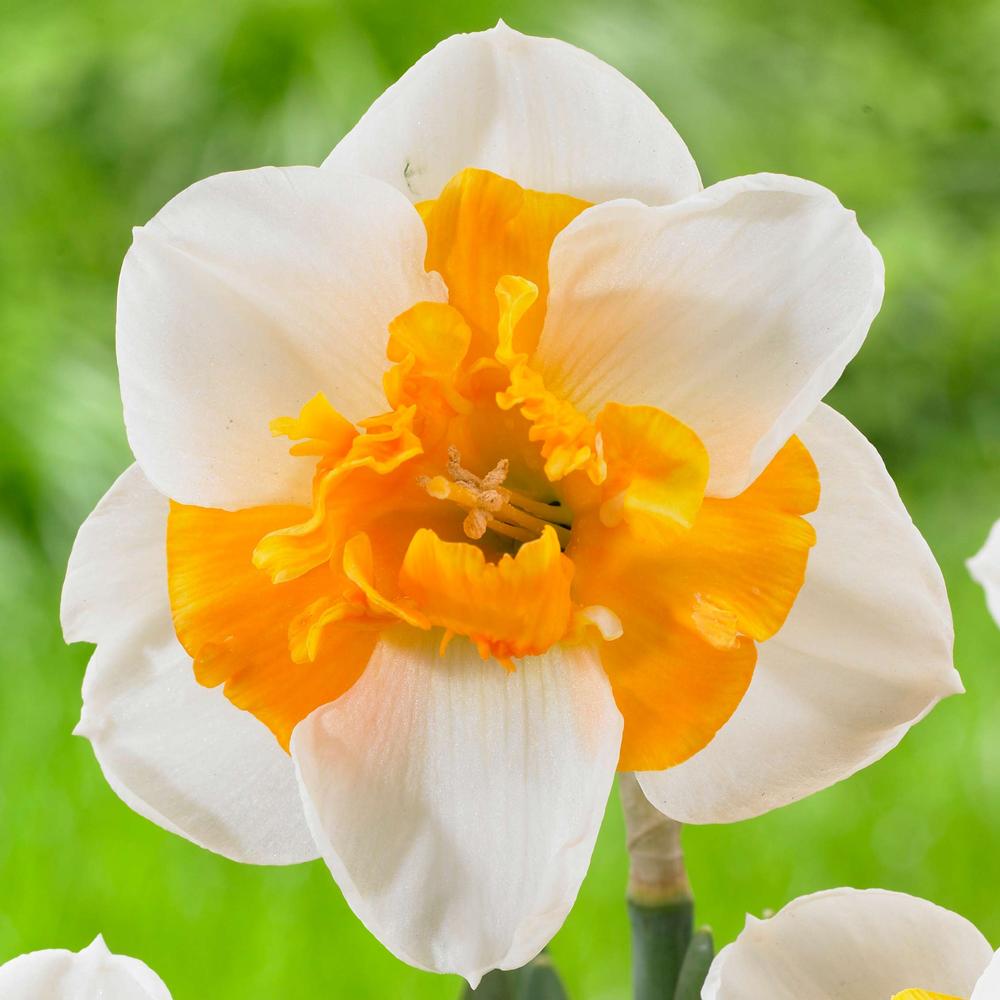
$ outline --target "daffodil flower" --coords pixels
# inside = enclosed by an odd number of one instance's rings
[[[897,892],[840,888],[798,898],[764,921],[749,916],[743,932],[715,958],[702,992],[702,1000],[860,1000],[998,1000],[1000,996],[1000,958],[977,928],[963,917],[927,901]]]
[[[126,424],[135,460],[83,527],[71,558],[63,608],[67,638],[96,642],[78,731],[90,739],[111,786],[140,814],[239,861],[291,864],[321,854],[357,915],[399,957],[422,968],[479,976],[528,962],[562,924],[585,874],[616,768],[635,771],[650,801],[680,821],[725,821],[755,814],[823,788],[883,755],[940,698],[961,689],[951,663],[951,622],[942,578],[872,446],[821,399],[860,346],[883,295],[882,261],[849,212],[822,186],[777,174],[742,177],[703,189],[688,149],[652,103],[615,70],[561,41],[526,37],[505,27],[445,40],[381,97],[320,168],[261,169],[210,177],[180,194],[136,234],[121,274],[117,346]]]
[[[62,950],[44,950],[21,955],[0,966],[0,996],[5,1000],[171,1000],[169,992],[158,976],[144,964],[136,959],[111,953],[99,935],[88,947],[78,953]]]
[[[988,608],[994,620],[1000,626],[1000,519],[993,526],[983,546],[978,553],[967,561],[967,566],[971,575],[984,589]]]

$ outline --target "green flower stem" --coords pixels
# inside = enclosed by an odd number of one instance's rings
[[[567,1000],[567,994],[548,953],[544,951],[522,969],[507,971],[496,970],[486,975],[475,992],[466,986],[461,1000]]]
[[[714,956],[714,945],[712,933],[708,928],[702,928],[695,933],[688,947],[680,972],[675,993],[674,1000],[699,1000],[705,980]]]
[[[632,933],[633,1000],[673,1000],[684,961],[693,933],[693,900],[684,865],[680,837],[680,824],[665,817],[648,802],[632,773],[621,773],[619,777],[619,789],[625,818],[627,847],[629,856],[628,909]]]

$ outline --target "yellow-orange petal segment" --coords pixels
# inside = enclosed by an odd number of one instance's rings
[[[411,406],[361,422],[367,433],[356,436],[346,454],[328,462],[321,459],[313,485],[312,507],[304,521],[269,533],[260,539],[253,553],[253,564],[268,574],[275,583],[284,583],[312,570],[332,558],[357,521],[359,511],[366,517],[392,503],[392,494],[387,491],[387,478],[423,452],[422,442],[413,429],[416,406]]]
[[[291,506],[257,507],[234,512],[171,503],[167,529],[168,582],[175,629],[182,645],[192,657],[197,680],[210,688],[223,682],[226,696],[239,707],[253,713],[272,730],[286,749],[293,727],[315,708],[332,700],[352,686],[368,662],[378,634],[366,622],[346,619],[326,628],[327,641],[312,661],[296,662],[289,645],[289,625],[307,609],[344,591],[345,579],[324,566],[287,584],[275,585],[251,564],[251,555],[259,537],[303,518],[303,508]]]
[[[509,386],[495,396],[501,410],[517,409],[530,425],[528,439],[541,444],[541,453],[545,461],[544,471],[550,481],[555,482],[577,471],[584,471],[594,484],[603,482],[607,473],[601,438],[596,425],[569,402],[548,391],[541,375],[529,365],[527,354],[518,351],[514,344],[516,330],[537,294],[536,285],[520,276],[506,275],[497,283],[496,294],[500,309],[496,360],[509,371]]]
[[[908,989],[894,995],[892,1000],[963,1000],[959,998],[950,995],[918,989]]]
[[[803,582],[807,557],[816,534],[802,516],[815,508],[819,489],[816,468],[803,444],[792,438],[753,485],[734,499],[705,499],[690,529],[663,545],[634,533],[626,521],[609,528],[592,509],[574,523],[573,542],[567,552],[576,567],[574,594],[578,602],[608,605],[621,619],[623,636],[600,650],[625,725],[620,766],[628,770],[660,770],[682,762],[706,745],[737,708],[750,682],[757,655],[754,641],[769,638],[782,624]]]
[[[535,540],[522,545],[515,556],[505,554],[495,563],[487,562],[482,550],[472,544],[444,542],[429,528],[416,532],[406,552],[399,576],[400,589],[432,624],[445,628],[447,637],[464,634],[474,642],[484,659],[491,655],[510,669],[511,658],[540,654],[562,638],[569,630],[574,616],[570,592],[574,566],[560,550],[557,534],[550,526]]]
[[[354,440],[358,435],[357,429],[334,409],[321,391],[303,406],[298,417],[279,417],[271,421],[270,428],[273,436],[285,436],[296,442],[289,450],[293,456],[343,456],[349,451]]]
[[[420,302],[395,318],[389,325],[388,359],[396,363],[384,374],[383,384],[387,400],[393,408],[417,404],[422,424],[435,417],[439,422],[451,412],[468,412],[473,404],[459,392],[456,379],[471,342],[471,331],[461,314],[448,304],[433,302]]]
[[[624,521],[637,538],[661,544],[674,540],[691,527],[701,507],[709,471],[708,453],[698,436],[687,426],[663,411],[649,406],[625,406],[613,403],[605,406],[595,423],[602,440],[609,475],[602,485],[601,521],[610,528]]]
[[[782,626],[803,584],[809,551],[816,541],[815,529],[803,518],[818,506],[820,491],[819,473],[809,452],[798,438],[790,439],[760,476],[742,493],[730,499],[709,498],[705,500],[692,527],[669,550],[667,571],[660,576],[659,590],[675,609],[686,606],[696,625],[708,641],[725,646],[737,635],[746,635],[760,642],[769,638]]]
[[[590,203],[565,195],[539,192],[522,188],[513,181],[479,168],[461,170],[445,187],[437,199],[418,204],[428,235],[426,269],[439,272],[448,286],[450,304],[460,311],[473,329],[472,357],[493,356],[499,314],[494,290],[500,277],[507,274],[521,274],[539,288],[539,298],[518,331],[518,350],[530,353],[534,350],[543,324],[548,285],[548,256],[554,238]]]
[[[404,622],[417,628],[426,629],[430,627],[430,623],[426,616],[405,599],[394,601],[379,591],[375,579],[375,561],[371,542],[367,534],[359,533],[348,540],[344,547],[343,558],[343,568],[345,576],[361,591],[371,608],[385,615],[397,618]]]

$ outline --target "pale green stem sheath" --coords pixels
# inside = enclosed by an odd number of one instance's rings
[[[683,861],[680,824],[664,816],[649,803],[632,773],[620,773],[619,788],[625,820],[627,849],[629,857],[628,908],[632,934],[632,971],[634,1000],[673,1000],[684,961],[693,933],[693,900]]]

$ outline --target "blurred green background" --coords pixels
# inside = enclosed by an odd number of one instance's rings
[[[986,0],[843,0],[836,4],[778,0],[568,2],[443,0],[432,3],[312,2],[75,0],[6,0],[0,18],[0,958],[44,946],[81,947],[101,930],[114,950],[141,957],[159,971],[178,1000],[202,998],[455,997],[459,982],[416,972],[395,961],[355,921],[321,863],[286,869],[242,868],[173,837],[130,812],[106,786],[87,743],[71,737],[88,648],[64,648],[56,620],[61,577],[75,529],[129,458],[120,416],[113,349],[115,284],[131,232],[176,192],[208,173],[267,164],[318,163],[381,90],[442,37],[505,20],[524,31],[560,36],[602,55],[650,93],[686,138],[707,182],[760,169],[800,174],[834,188],[882,250],[888,269],[887,301],[866,345],[831,398],[875,441],[945,570],[955,610],[958,664],[970,693],[940,705],[889,757],[844,784],[753,822],[685,831],[700,918],[730,940],[748,912],[776,908],[798,894],[842,884],[888,887],[922,895],[967,915],[1000,945],[997,852],[1000,829],[1000,637],[963,565],[1000,513],[1000,77],[1000,4]],[[552,950],[577,998],[625,998],[628,959],[621,816],[613,799],[590,874]]]

